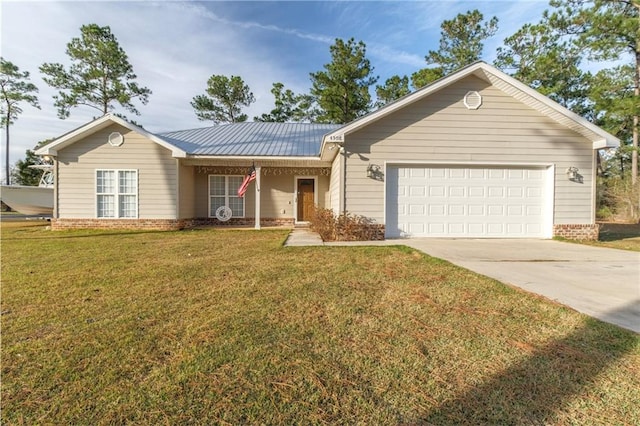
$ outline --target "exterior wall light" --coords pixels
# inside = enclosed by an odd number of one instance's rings
[[[383,174],[379,165],[373,164],[369,164],[367,167],[367,177],[370,178],[378,180],[382,180],[383,176]]]
[[[578,183],[583,183],[583,176],[579,173],[579,169],[576,167],[571,166],[573,167],[569,167],[566,171],[567,176],[570,181]]]

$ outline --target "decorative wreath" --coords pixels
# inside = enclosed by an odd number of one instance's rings
[[[229,207],[225,206],[221,206],[216,209],[216,210],[215,214],[217,219],[221,221],[221,222],[225,222],[232,218],[232,211]]]

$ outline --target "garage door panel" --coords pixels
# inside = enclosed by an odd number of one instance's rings
[[[471,179],[484,179],[485,177],[485,170],[483,169],[469,169],[468,174]]]
[[[524,210],[522,205],[509,205],[511,206],[507,206],[508,215],[511,217],[520,216],[522,216]]]
[[[504,216],[504,214],[503,205],[489,205],[487,208],[488,216],[500,216],[500,217]]]
[[[485,187],[472,186],[468,188],[468,192],[470,197],[481,198],[485,198]]]
[[[482,223],[469,223],[468,226],[468,231],[467,233],[471,235],[480,235],[485,234],[485,225]]]
[[[466,170],[464,169],[449,169],[449,176],[451,179],[455,179],[459,178],[462,179],[466,178]]]
[[[389,167],[387,185],[388,202],[387,236],[479,237],[544,237],[545,210],[545,168],[439,166]]]
[[[507,196],[510,198],[522,198],[523,196],[524,191],[522,187],[509,187],[507,190]]]
[[[524,230],[523,229],[523,225],[519,223],[510,223],[512,224],[507,224],[507,232],[511,234],[522,234]]]
[[[448,212],[449,216],[465,216],[466,212],[465,205],[461,204],[450,204],[448,207]]]
[[[422,204],[418,205],[414,204],[410,205],[409,206],[409,215],[414,216],[423,216],[425,213],[425,206]]]
[[[444,216],[446,207],[445,205],[437,204],[429,204],[428,207],[429,215],[434,216]]]
[[[446,177],[446,170],[444,169],[429,169],[428,176],[433,179],[436,178],[442,178]]]
[[[466,188],[462,186],[453,186],[449,187],[449,196],[452,197],[465,197],[466,195]]]

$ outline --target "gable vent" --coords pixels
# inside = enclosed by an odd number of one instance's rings
[[[466,109],[474,110],[479,108],[482,104],[482,98],[480,94],[476,91],[468,91],[464,97],[464,105],[468,108]]]
[[[118,132],[112,132],[108,137],[108,141],[110,145],[116,147],[121,146],[124,142],[124,138],[122,134]]]

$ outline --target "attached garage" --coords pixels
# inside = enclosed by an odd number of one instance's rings
[[[434,165],[388,165],[386,173],[385,228],[387,238],[408,237],[510,238],[548,238],[552,236],[553,192],[553,167],[533,165],[458,165],[438,164]]]
[[[323,156],[333,164],[330,188],[335,213],[349,213],[365,217],[384,230],[386,238],[419,237],[472,238],[551,238],[557,236],[575,239],[597,239],[599,229],[595,219],[597,150],[619,146],[617,138],[501,71],[485,63],[479,62],[466,67],[325,135]]]

